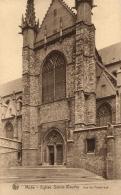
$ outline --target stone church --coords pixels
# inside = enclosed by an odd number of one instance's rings
[[[22,78],[10,82],[0,86],[0,166],[13,167],[18,166],[27,167],[50,167],[60,166],[78,168],[82,168],[108,179],[117,179],[121,178],[121,43],[116,44],[98,51],[95,44],[95,27],[92,21],[93,0],[75,0],[75,12],[62,0],[52,0],[41,26],[35,16],[34,0],[28,0],[25,16],[22,17],[21,32],[23,39],[23,51],[22,49],[23,69]]]

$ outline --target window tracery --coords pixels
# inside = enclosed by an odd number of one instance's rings
[[[62,99],[65,97],[66,91],[66,65],[64,56],[59,52],[52,52],[46,59],[44,63],[43,69],[42,72],[42,97],[43,103],[47,103],[52,102],[57,100]]]
[[[112,113],[110,105],[106,103],[106,104],[101,105],[97,111],[97,125],[99,126],[103,126],[107,125],[107,124],[112,122]]]
[[[47,145],[60,144],[64,143],[63,142],[63,139],[61,135],[60,135],[58,131],[54,130],[50,132],[46,137],[45,141]]]

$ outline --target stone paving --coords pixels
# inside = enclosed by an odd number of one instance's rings
[[[75,168],[68,168],[63,167],[59,168],[18,168],[4,169],[0,171],[0,182],[6,182],[10,183],[15,182],[23,183],[21,182],[30,183],[58,183],[83,182],[88,182],[101,181],[105,180],[101,177],[96,175],[95,174],[83,169]]]

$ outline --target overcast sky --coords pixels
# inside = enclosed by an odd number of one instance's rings
[[[27,0],[0,0],[0,84],[21,77],[22,71],[22,36],[17,33],[21,30],[17,27],[21,24],[21,17],[22,13],[25,13],[26,3]],[[115,43],[121,41],[121,0],[95,0],[95,4],[99,7],[93,9],[93,23],[95,24],[96,28],[96,43],[97,49],[99,49]],[[51,1],[52,0],[35,0],[36,16],[39,17],[41,23],[43,16],[44,16]],[[69,6],[73,7],[74,5],[75,0],[65,0],[65,1]]]

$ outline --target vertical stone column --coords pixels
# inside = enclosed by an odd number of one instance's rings
[[[114,151],[115,153],[114,149],[114,145],[115,141],[114,140],[114,136],[107,136],[107,179],[114,179],[115,177],[115,169],[114,165],[115,167],[114,156]]]
[[[84,87],[84,64],[83,47],[83,34],[84,32],[82,27],[81,24],[77,24],[76,29],[76,50],[75,73],[75,124],[76,128],[80,127],[85,124],[85,104]]]
[[[79,91],[75,93],[75,124],[77,128],[80,127],[82,126],[80,125],[85,125],[85,101],[84,92],[83,91]]]
[[[37,67],[35,61],[35,54],[32,50],[31,53],[30,69],[30,76],[29,74],[30,80],[30,106],[29,104],[30,110],[30,148],[31,152],[30,159],[31,160],[30,164],[32,165],[36,165],[38,164],[37,160],[38,146],[39,142],[38,144],[38,110],[39,94],[39,71],[37,71]]]
[[[121,95],[119,91],[117,91],[116,96],[116,122],[117,124],[121,123]]]
[[[75,125],[78,127],[84,125],[95,125],[96,121],[96,72],[95,51],[95,28],[93,24],[92,23],[92,16],[91,12],[93,7],[93,0],[75,0],[75,6],[77,10],[76,31],[76,55],[75,76]]]
[[[1,131],[3,131],[2,126],[2,98],[0,96],[0,128],[1,132],[0,130],[0,136],[3,136],[5,134]]]
[[[117,86],[116,101],[116,123],[121,123],[121,70],[120,68],[117,72]]]
[[[30,86],[29,69],[29,57],[30,59],[29,53],[29,49],[28,47],[24,47],[23,50],[23,75],[22,79],[23,89],[23,98],[22,115],[22,165],[25,166],[29,166],[29,156],[30,140],[30,106],[29,108],[30,100]]]
[[[88,34],[88,39],[85,38],[84,45],[85,50],[84,53],[86,59],[85,60],[86,63],[84,68],[85,68],[84,72],[86,73],[83,75],[86,75],[84,79],[85,80],[84,82],[85,86],[84,84],[85,93],[87,94],[86,105],[87,103],[87,111],[86,113],[87,123],[85,124],[93,126],[96,125],[96,70],[95,53],[95,28],[93,24],[89,26],[88,26],[86,30],[87,36]]]
[[[91,126],[96,124],[96,72],[95,51],[95,30],[94,25],[90,24],[90,25],[85,24],[87,23],[80,22],[76,27],[76,55],[75,76],[75,123],[76,127],[80,127],[83,125],[91,125]]]
[[[18,138],[18,126],[17,115],[15,115],[14,122],[15,126],[14,124],[14,139],[17,140]]]
[[[57,147],[55,143],[54,148],[54,165],[57,165]]]
[[[35,56],[34,45],[35,41],[35,37],[38,31],[39,27],[39,22],[36,21],[35,11],[34,4],[34,0],[29,1],[29,0],[27,2],[26,12],[25,17],[23,15],[22,20],[22,25],[20,26],[22,31],[23,39],[23,94],[22,123],[22,151],[23,149],[22,158],[22,164],[27,166],[28,165],[36,165],[37,157],[37,151],[38,141],[37,136],[38,138],[37,118],[37,105],[38,97],[37,99],[38,89],[38,78],[36,74],[38,74],[36,69]]]
[[[87,121],[87,125],[95,125],[96,121],[96,103],[95,99],[96,101],[96,97],[95,93],[93,93],[89,95],[86,101],[87,107],[87,111],[86,115]]]
[[[74,147],[74,141],[70,140],[68,140],[67,143],[67,155],[66,166],[69,167],[73,167],[74,151],[73,153]]]
[[[106,165],[107,179],[114,179],[115,177],[115,139],[113,133],[113,126],[109,124],[108,126],[107,135],[107,154]]]
[[[39,88],[39,74],[37,73],[35,61],[35,55],[33,50],[29,48],[25,48],[24,59],[24,65],[28,63],[28,68],[24,69],[23,80],[24,91],[23,94],[23,121],[22,126],[23,136],[22,140],[23,146],[23,165],[29,166],[33,166],[39,164],[37,163],[38,157],[37,159],[38,149],[38,108]],[[25,55],[28,55],[28,61],[25,61],[25,60],[27,56]],[[28,49],[28,53],[27,51]]]

